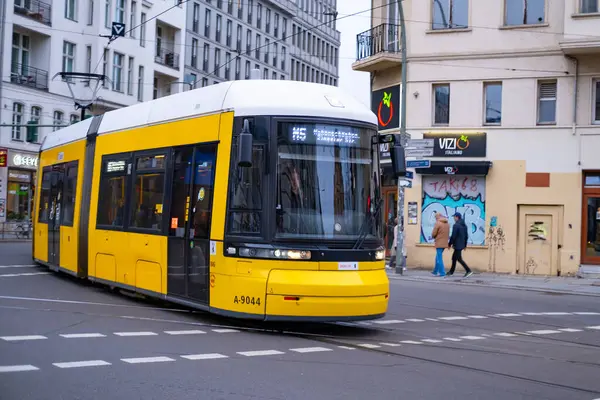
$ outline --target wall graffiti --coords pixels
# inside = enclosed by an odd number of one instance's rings
[[[485,207],[485,177],[479,176],[455,175],[457,176],[422,176],[423,197],[421,219],[421,243],[433,243],[434,241],[431,235],[435,221],[435,213],[439,212],[448,217],[451,229],[455,220],[451,217],[456,211],[462,214],[469,232],[468,244],[473,245],[484,245],[486,240]]]
[[[493,226],[491,224],[488,230],[488,235],[486,239],[489,246],[489,254],[488,271],[496,273],[496,260],[497,250],[500,249],[503,253],[505,249],[506,238],[504,231],[501,226]]]

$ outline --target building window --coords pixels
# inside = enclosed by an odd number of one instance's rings
[[[262,29],[262,11],[263,9],[262,4],[259,3],[257,6],[257,16],[256,25],[258,29]]]
[[[266,10],[265,32],[270,33],[271,14],[271,11],[268,7]]]
[[[24,105],[20,103],[15,102],[14,104],[13,102],[12,123],[14,125],[22,125],[23,121]],[[20,141],[22,140],[22,126],[12,126],[12,139]]]
[[[277,67],[277,62],[278,48],[277,43],[274,42],[273,45],[273,53],[274,51],[273,58],[273,64],[271,64],[275,67]]]
[[[264,61],[265,63],[269,63],[270,49],[270,40],[267,38],[265,38],[265,44],[264,49],[265,47]]]
[[[450,88],[449,84],[439,84],[437,85],[433,85],[434,107],[434,125],[449,125],[450,103]]]
[[[225,79],[228,80],[230,79],[230,72],[231,54],[228,52],[226,52],[225,57]]]
[[[70,125],[78,123],[80,120],[80,115],[78,114],[71,114],[70,117]]]
[[[222,16],[218,14],[217,13],[216,20],[216,41],[220,43],[221,41],[222,23]]]
[[[64,113],[61,111],[56,110],[58,111],[54,111],[53,116],[53,125],[52,131],[55,131],[61,128],[64,124]]]
[[[138,68],[138,93],[137,100],[141,102],[142,100],[143,102],[144,74],[144,67],[140,65]]]
[[[128,59],[128,85],[127,94],[129,95],[133,95],[134,80],[133,76],[134,72],[134,58],[130,56]]]
[[[136,23],[137,7],[137,3],[133,0],[131,4],[130,25],[130,29],[129,33],[131,38],[135,38],[135,31]]]
[[[74,72],[75,48],[75,44],[65,41],[63,43],[63,72]]]
[[[431,237],[435,221],[435,212],[447,216],[451,216],[457,211],[468,210],[468,212],[461,211],[468,227],[468,245],[481,246],[485,245],[486,233],[486,180],[484,176],[465,175],[429,176],[422,176],[422,198],[420,243],[434,243],[435,239]],[[453,218],[449,218],[450,233],[455,223]],[[455,190],[456,186],[469,189],[467,190]]]
[[[199,20],[200,6],[198,3],[194,3],[193,6],[193,15],[192,28],[193,32],[194,32],[198,33],[199,27]]]
[[[211,11],[208,9],[206,9],[205,14],[205,23],[204,36],[208,38],[210,38],[210,29],[211,15]]]
[[[253,6],[254,8],[253,0],[247,0],[248,2],[248,8],[247,19],[247,23],[251,25],[252,24],[253,16]]]
[[[246,61],[245,66],[245,79],[249,79],[250,77],[250,70],[251,64],[250,66],[250,61]]]
[[[241,61],[238,56],[237,58],[236,56],[235,67],[235,79],[238,80],[240,79]]]
[[[124,19],[125,13],[125,0],[115,0],[115,22],[122,23],[124,23],[125,17]]]
[[[230,14],[233,14],[233,0],[228,0],[227,12]]]
[[[252,33],[250,29],[247,29],[246,42],[246,55],[250,56],[251,54],[251,35]]]
[[[542,81],[538,83],[538,124],[556,124],[556,113],[557,91],[557,81]]]
[[[65,18],[71,20],[76,21],[76,4],[77,6],[76,0],[65,0]]]
[[[545,0],[505,0],[505,24],[509,26],[522,25],[543,24],[545,21]]]
[[[279,18],[280,18],[279,14],[276,13],[274,17],[274,35],[277,39],[279,32]]]
[[[237,27],[237,37],[236,50],[239,52],[241,52],[242,37],[242,29],[241,25],[238,24]]]
[[[146,27],[146,19],[147,21],[146,13],[141,13],[140,33],[140,45],[141,47],[145,47],[145,42],[146,30],[145,25]]]
[[[282,38],[284,42],[287,42],[287,20],[286,18],[282,18]]]
[[[267,80],[268,78],[268,74],[269,70],[266,68],[264,68],[263,71],[263,79]]]
[[[592,13],[598,13],[600,9],[599,3],[600,3],[598,0],[580,0],[580,13],[585,13],[583,14]]]
[[[280,49],[282,50],[281,59],[281,69],[285,71],[286,65],[286,49],[287,48],[283,47]]]
[[[209,44],[205,43],[203,49],[203,71],[208,72],[209,54]]]
[[[230,49],[231,48],[232,38],[232,21],[230,20],[227,21],[226,32],[226,47],[227,45]]]
[[[94,0],[89,0],[88,3],[88,19],[87,24],[89,25],[93,25],[94,13]]]
[[[122,83],[123,79],[122,72],[123,69],[124,55],[114,52],[113,57],[113,90],[119,92],[123,92],[123,87]]]
[[[104,11],[105,15],[104,16],[105,28],[111,29],[110,28],[112,27],[111,14],[110,10],[111,0],[105,0],[105,4]]]
[[[202,78],[202,84],[201,82],[202,87],[204,87],[208,86],[208,79],[206,78]]]
[[[213,74],[218,77],[219,77],[220,71],[220,54],[221,50],[218,48],[216,48],[214,54],[214,69]]]
[[[241,1],[238,2],[237,18],[240,20],[244,19],[243,18],[243,2]]]
[[[41,107],[37,106],[32,106],[31,109],[31,122],[32,122],[39,125],[41,122],[41,117],[42,111]],[[37,129],[34,129],[31,135],[28,133],[26,138],[27,142],[33,143],[37,143],[39,142],[38,133]]]
[[[16,75],[28,75],[29,64],[30,46],[30,36],[20,34],[13,31],[12,59],[11,72]]]
[[[469,0],[432,0],[433,18],[432,29],[447,29],[466,28],[468,24]]]
[[[198,44],[198,40],[194,38],[192,39],[191,56],[191,66],[195,68],[197,68],[197,60]]]
[[[257,34],[256,35],[256,42],[255,53],[255,57],[256,59],[260,59],[261,38],[261,35]]]
[[[92,72],[91,67],[92,69],[92,47],[93,46],[90,45],[86,46],[86,70],[87,74]],[[90,83],[91,82],[87,81],[83,84],[86,86],[90,86]]]
[[[502,103],[502,83],[484,83],[484,93],[485,119],[484,123],[492,125],[501,125]]]
[[[595,92],[594,111],[594,123],[599,124],[600,124],[600,79],[598,79],[594,81]]]
[[[103,73],[104,77],[109,75],[108,71],[109,67],[109,57],[110,51],[108,48],[104,48],[103,53],[103,59],[102,57],[103,63]],[[103,85],[104,88],[108,88],[108,80],[104,80]]]
[[[34,181],[35,183],[35,172],[10,168],[8,171],[8,180],[6,202],[6,216],[8,220],[25,220],[30,219],[30,212],[33,212],[33,194],[35,190]]]

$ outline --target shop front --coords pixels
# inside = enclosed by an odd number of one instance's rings
[[[34,208],[34,197],[36,181],[36,174],[38,162],[38,155],[35,153],[9,149],[2,149],[6,155],[5,166],[0,168],[0,183],[2,186],[0,190],[0,221],[22,221],[31,219]]]
[[[588,265],[600,266],[600,171],[585,171],[583,178],[582,230],[582,249],[581,264]]]

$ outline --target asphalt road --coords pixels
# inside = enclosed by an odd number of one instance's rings
[[[383,319],[366,323],[299,325],[250,324],[212,316],[116,293],[39,267],[31,267],[29,244],[0,243],[0,400],[59,399],[180,399],[300,399],[304,400],[363,399],[525,399],[600,399],[600,301],[592,297],[425,283],[392,280],[389,314]]]

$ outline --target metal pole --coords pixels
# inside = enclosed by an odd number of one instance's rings
[[[401,34],[401,55],[402,59],[401,82],[401,105],[400,128],[400,143],[404,149],[407,143],[406,130],[406,97],[407,75],[407,59],[406,36],[405,21],[403,7],[403,0],[399,0],[397,4],[399,8],[399,14]],[[404,187],[401,186],[401,179],[398,177],[398,202],[397,206],[398,228],[396,258],[396,273],[403,274],[403,271],[406,266],[406,260],[403,252],[405,239],[404,236],[404,206],[405,198]]]
[[[82,122],[85,118],[85,113],[86,107],[82,107],[81,110],[81,120]]]

